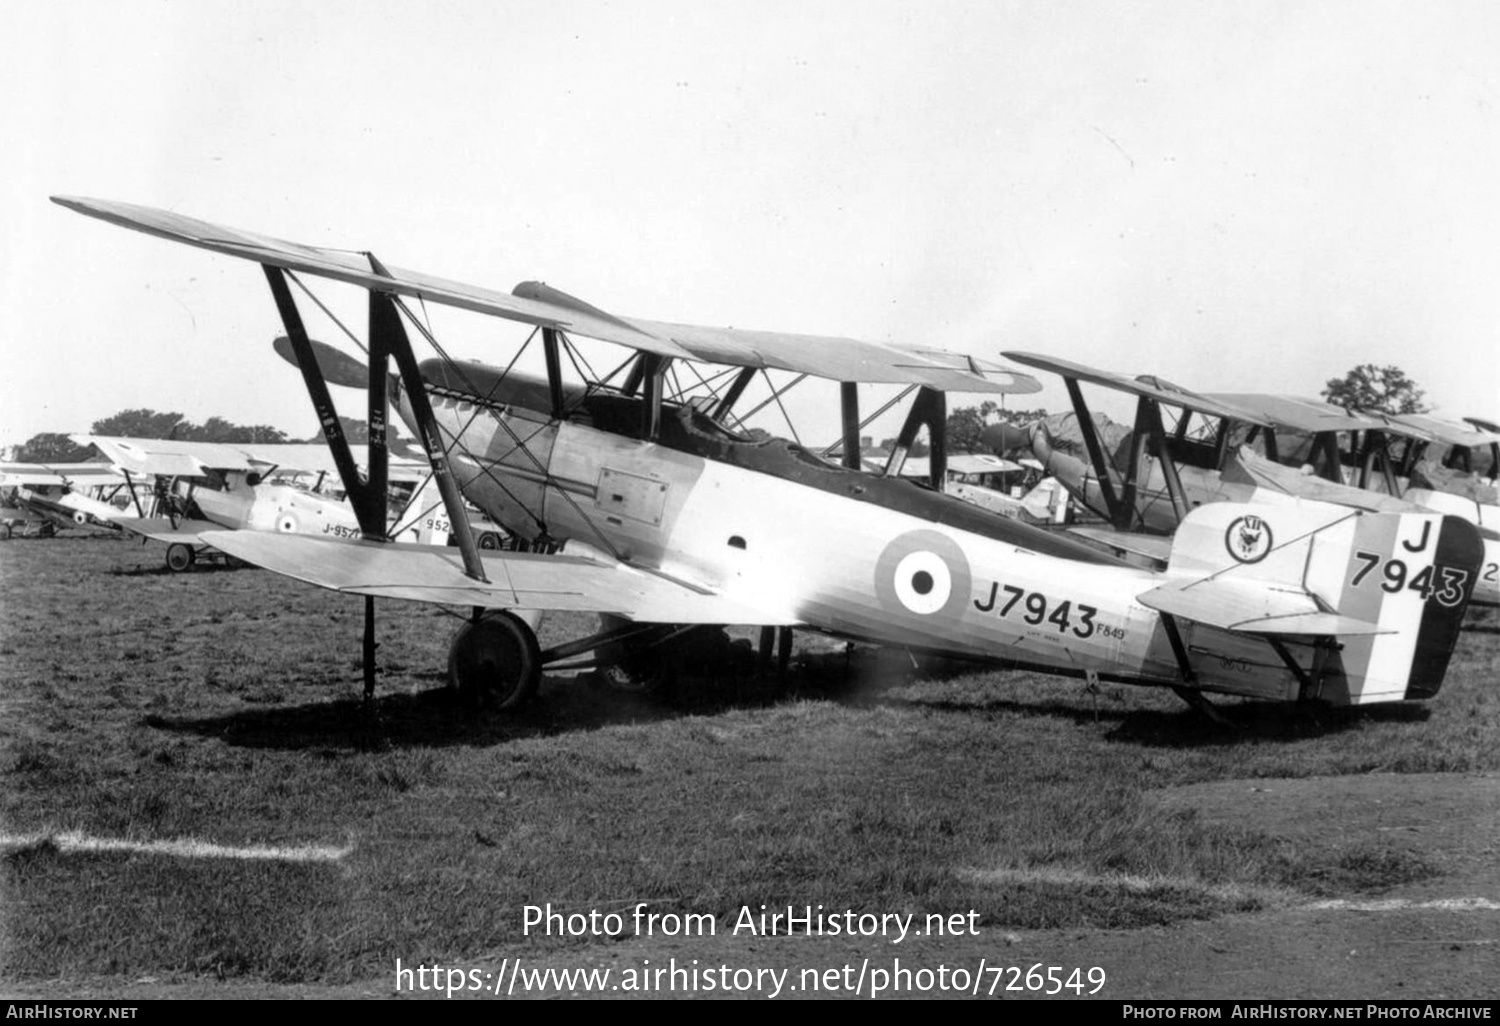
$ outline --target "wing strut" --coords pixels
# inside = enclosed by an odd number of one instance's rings
[[[131,500],[139,517],[144,518],[145,514],[142,508],[136,489],[135,483],[131,476],[129,470],[122,469],[123,473],[130,491]]]
[[[558,332],[555,328],[542,327],[543,346],[550,396],[552,418],[560,420],[564,415],[564,402],[559,351]]]
[[[1130,531],[1139,515],[1136,505],[1136,500],[1143,454],[1155,455],[1161,468],[1176,521],[1180,523],[1188,511],[1188,505],[1175,462],[1171,458],[1159,403],[1142,395],[1138,400],[1134,432],[1120,508],[1115,511],[1114,526],[1120,531]]]
[[[385,539],[387,527],[384,518],[384,489],[373,495],[359,475],[338,415],[293,297],[286,283],[285,274],[280,268],[267,264],[262,265],[296,357],[297,363],[332,455],[364,536],[373,539]]]
[[[740,369],[728,388],[719,400],[712,413],[713,419],[722,421],[730,412],[758,371],[753,366]]]
[[[397,365],[416,426],[449,518],[452,532],[458,543],[467,576],[479,582],[488,583],[462,498],[452,473],[433,412],[427,390],[401,319],[394,294],[371,290],[371,333],[373,337],[378,329],[384,336],[384,343]],[[372,254],[367,255],[376,274],[389,277],[389,270]]]
[[[841,382],[842,444],[841,462],[844,467],[857,470],[861,468],[861,457],[858,391],[856,382]]]
[[[410,353],[398,320],[393,322],[400,339],[393,339],[389,323],[396,318],[388,297],[370,291],[369,318],[368,419],[369,431],[367,479],[361,480],[324,376],[287,283],[283,269],[262,265],[289,338],[300,371],[365,539],[388,541],[387,498],[388,481],[387,420],[387,380],[389,357],[395,340]],[[362,650],[364,697],[368,709],[374,698],[376,669],[375,600],[367,595],[364,602],[364,626]]]
[[[928,427],[930,444],[929,467],[929,482],[935,490],[942,491],[946,474],[946,403],[944,393],[924,386],[920,390],[907,416],[885,468],[884,477],[898,476],[919,430],[924,424]]]
[[[642,412],[641,437],[648,441],[655,441],[659,434],[664,390],[664,377],[670,358],[642,351],[640,364],[644,389],[644,403]]]
[[[1112,523],[1119,523],[1121,504],[1115,493],[1110,472],[1111,468],[1104,455],[1103,448],[1090,412],[1083,398],[1078,378],[1066,377],[1064,379],[1084,441],[1100,485],[1101,492]]]

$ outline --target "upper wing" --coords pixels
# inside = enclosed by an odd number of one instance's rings
[[[1360,413],[1316,399],[1288,395],[1215,393],[1208,398],[1249,411],[1260,419],[1256,422],[1275,427],[1288,428],[1310,434],[1374,429],[1378,430],[1387,427],[1385,416]]]
[[[750,367],[778,368],[843,381],[914,383],[949,391],[992,392],[1035,392],[1042,386],[1033,379],[959,354],[843,338],[685,325],[616,316],[542,283],[524,282],[509,294],[393,267],[387,276],[375,273],[367,256],[303,245],[210,223],[168,211],[118,202],[72,197],[53,197],[54,202],[89,216],[168,239],[266,264],[539,326],[553,328],[665,356]]]
[[[1469,423],[1453,421],[1424,414],[1407,414],[1403,415],[1388,415],[1384,418],[1396,433],[1410,434],[1465,448],[1488,445],[1500,441],[1500,431],[1483,429],[1476,420]]]
[[[611,613],[640,621],[687,624],[728,624],[795,625],[801,621],[748,605],[625,564],[587,557],[506,552],[481,554],[489,583],[476,581],[464,574],[461,554],[455,549],[410,544],[339,540],[300,535],[244,531],[210,531],[201,540],[222,551],[278,573],[328,589],[355,594],[454,605]]]
[[[267,470],[273,468],[337,475],[338,469],[325,443],[217,443],[101,436],[77,434],[70,437],[81,444],[93,444],[116,466],[135,473],[168,476],[204,476],[208,470],[231,471]],[[409,478],[420,475],[422,465],[411,459],[392,454],[389,458],[392,479]],[[351,453],[359,466],[367,466],[367,445],[350,445]]]
[[[77,443],[94,445],[117,467],[136,473],[166,476],[204,476],[208,469],[250,471],[256,464],[242,448],[228,444],[88,435],[70,435]]]
[[[919,384],[948,392],[1028,393],[1041,390],[1036,379],[958,354],[839,337],[780,333],[742,329],[706,327],[640,320],[631,321],[645,331],[668,338],[700,361],[748,367],[779,369],[841,381]]]
[[[1144,375],[1132,378],[1116,373],[1093,368],[1066,360],[1030,353],[1007,351],[1003,355],[1017,363],[1058,374],[1064,378],[1088,382],[1169,405],[1211,415],[1266,426],[1271,424],[1254,410],[1224,401],[1225,397],[1213,397],[1194,392],[1154,376]]]

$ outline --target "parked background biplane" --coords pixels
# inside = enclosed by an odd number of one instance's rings
[[[1111,548],[1165,565],[1171,558],[1171,535],[1194,508],[1217,502],[1291,503],[1318,502],[1367,511],[1398,514],[1431,511],[1459,516],[1476,526],[1486,553],[1475,588],[1475,602],[1500,603],[1496,566],[1500,561],[1500,536],[1482,523],[1476,506],[1422,492],[1402,494],[1384,457],[1390,418],[1294,397],[1198,393],[1150,375],[1131,377],[1037,354],[1007,352],[1015,363],[1060,374],[1066,383],[1083,440],[1081,455],[1063,451],[1042,425],[1033,426],[1028,439],[1033,452],[1083,506],[1094,512],[1104,524],[1074,526],[1072,531]],[[1135,397],[1137,408],[1133,426],[1112,448],[1104,442],[1081,385],[1091,384]],[[1391,488],[1367,487],[1390,477]]]

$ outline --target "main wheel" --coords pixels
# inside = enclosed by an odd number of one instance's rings
[[[501,539],[495,532],[482,532],[478,539],[478,548],[486,550],[498,550],[501,546]]]
[[[193,565],[197,556],[191,546],[183,543],[171,543],[168,548],[166,555],[166,565],[174,572],[183,572]]]
[[[450,687],[465,706],[505,710],[518,707],[535,693],[541,677],[541,656],[534,631],[518,617],[506,611],[490,611],[476,620],[467,622],[455,635],[450,647],[448,668]]]

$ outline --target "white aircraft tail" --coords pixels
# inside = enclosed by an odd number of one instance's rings
[[[1306,670],[1313,695],[1338,705],[1431,698],[1441,686],[1481,564],[1484,550],[1476,528],[1459,518],[1429,513],[1368,513],[1317,503],[1254,505],[1223,503],[1200,507],[1185,518],[1174,539],[1168,575],[1174,581],[1142,599],[1155,608],[1233,631],[1270,636],[1299,635],[1334,639]]]
[[[439,546],[448,546],[452,528],[446,509],[433,475],[429,473],[425,475],[400,512],[392,519],[392,540]]]

